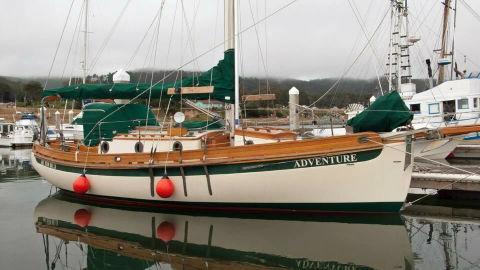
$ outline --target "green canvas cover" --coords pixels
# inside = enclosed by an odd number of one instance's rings
[[[96,145],[102,140],[110,140],[118,133],[126,133],[128,132],[137,126],[144,125],[147,121],[146,119],[148,111],[148,125],[158,125],[154,114],[143,104],[127,104],[93,103],[86,106],[83,112],[82,121],[83,119],[84,144],[89,146]]]
[[[224,124],[223,126],[220,122],[214,122],[217,120],[213,120],[208,122],[206,121],[184,121],[182,124],[183,127],[189,129],[202,129],[206,127],[208,125],[207,129],[209,130],[220,129],[224,128]]]
[[[389,132],[398,127],[408,124],[413,118],[413,114],[405,104],[397,91],[393,91],[380,97],[365,110],[347,122],[347,125],[352,126],[355,133],[358,132],[372,131],[377,132]]]
[[[172,88],[210,86],[214,86],[214,91],[210,94],[189,94],[188,99],[206,99],[211,98],[229,103],[234,103],[234,49],[224,52],[224,59],[219,61],[217,65],[199,76],[184,78],[183,80],[172,83],[164,83],[160,82],[154,85],[151,90],[151,98],[158,98],[161,96],[167,96],[167,89]],[[86,84],[74,85],[58,88],[45,90],[42,97],[53,96],[58,96],[64,99],[74,99],[78,100],[87,99],[131,99],[144,92],[139,98],[148,98],[150,91],[146,91],[151,87],[150,83],[119,83],[115,84]],[[174,94],[174,97],[180,98],[180,94]]]

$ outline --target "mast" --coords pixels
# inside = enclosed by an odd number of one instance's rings
[[[397,75],[396,90],[400,92],[401,82],[402,84],[401,77],[402,79],[401,68],[402,63],[401,58],[402,58],[401,43],[402,37],[401,39],[402,31],[402,5],[399,1],[397,4],[397,25],[395,33],[396,41],[395,39],[396,49],[396,73]]]
[[[393,60],[392,62],[393,54],[393,42],[394,34],[393,36],[394,18],[394,13],[395,15],[394,9],[396,8],[393,3],[392,1],[391,3],[391,8],[390,27],[390,34],[389,51],[388,62],[389,60],[388,66],[389,70],[388,79],[388,92],[394,91],[393,90],[393,72],[392,68]]]
[[[83,72],[83,84],[87,83],[86,82],[87,72],[87,63],[88,35],[88,0],[84,0],[85,9],[84,14],[84,51],[82,68]]]
[[[230,132],[231,142],[234,143],[234,139],[235,129],[239,122],[239,118],[240,108],[239,104],[240,102],[239,93],[238,50],[237,40],[238,32],[238,26],[236,21],[237,15],[237,9],[238,2],[234,0],[224,0],[224,36],[225,40],[224,51],[233,50],[234,52],[234,103],[226,106],[226,119],[229,124]]]
[[[456,66],[455,59],[455,39],[456,31],[457,13],[457,0],[455,0],[454,7],[454,12],[453,31],[452,43],[451,58],[452,63],[451,70],[451,78],[449,79],[453,80],[453,76],[455,69],[455,64]]]
[[[239,1],[233,0],[234,9],[234,15],[232,19],[234,26],[234,38],[233,36],[234,44],[234,67],[235,99],[235,125],[237,128],[240,124],[240,106],[239,73],[239,52],[238,47],[239,49],[238,42],[239,37],[238,20],[237,22],[239,7]]]
[[[440,59],[442,59],[446,57],[447,53],[447,46],[448,22],[449,12],[451,0],[445,0],[444,5],[443,20],[442,33],[442,37],[440,53]],[[445,73],[445,69],[444,65],[440,64],[439,67],[438,84],[441,84],[444,80]]]
[[[409,36],[408,4],[407,0],[390,0],[391,6],[391,15],[390,38],[388,64],[389,70],[388,76],[389,86],[389,91],[397,90],[402,97],[402,98],[408,100],[416,93],[416,87],[412,82],[410,54],[410,47],[420,39],[414,36]]]

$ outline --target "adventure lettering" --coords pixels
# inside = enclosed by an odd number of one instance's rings
[[[342,155],[330,156],[322,157],[318,157],[305,159],[297,160],[295,162],[294,168],[298,168],[311,167],[318,166],[333,165],[338,164],[353,163],[358,161],[357,158],[357,154],[344,154]]]

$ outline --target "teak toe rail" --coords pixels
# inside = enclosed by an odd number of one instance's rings
[[[81,149],[62,147],[68,151],[63,150],[57,145],[49,145],[43,146],[38,143],[34,144],[33,150],[34,156],[56,163],[75,167],[100,168],[125,168],[129,169],[162,166],[172,167],[217,164],[230,164],[248,162],[258,162],[317,156],[324,156],[379,149],[383,149],[381,137],[376,133],[358,133],[358,134],[306,140],[278,142],[274,143],[228,147],[220,147],[209,149],[164,152],[154,153],[152,157],[151,153],[121,153],[99,154],[90,148],[88,154],[86,147]]]

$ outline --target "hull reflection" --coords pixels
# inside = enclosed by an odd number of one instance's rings
[[[76,202],[62,196],[57,195],[41,201],[35,209],[36,228],[38,232],[66,242],[80,242],[88,245],[87,266],[103,264],[116,265],[115,270],[127,265],[131,269],[146,269],[157,264],[168,264],[174,269],[264,269],[269,268],[310,269],[411,269],[412,255],[408,236],[404,225],[399,215],[386,215],[369,217],[327,216],[318,217],[314,220],[285,220],[268,217],[259,218],[245,217],[205,216],[188,214],[176,214],[101,207]]]

